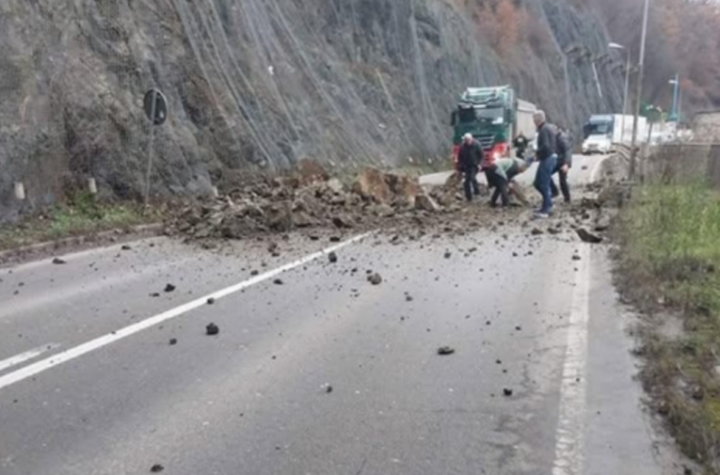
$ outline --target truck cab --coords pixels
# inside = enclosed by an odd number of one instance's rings
[[[584,140],[582,146],[582,153],[585,155],[596,153],[607,154],[611,152],[613,148],[613,133],[614,123],[613,116],[609,115],[595,115],[587,122],[583,128],[584,134]]]
[[[460,96],[456,110],[452,112],[451,124],[453,128],[453,156],[456,164],[463,136],[468,132],[479,142],[484,152],[486,160],[493,162],[502,157],[511,156],[511,143],[514,136],[521,130],[531,139],[535,134],[532,116],[536,109],[533,105],[516,99],[514,90],[509,85],[500,87],[476,88],[469,88]],[[529,123],[530,131],[526,130]]]

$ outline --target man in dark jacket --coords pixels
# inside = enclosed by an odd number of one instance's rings
[[[536,157],[539,163],[534,184],[535,187],[542,196],[542,206],[536,213],[536,218],[545,218],[549,217],[553,207],[551,186],[552,178],[557,162],[557,131],[556,127],[546,122],[546,114],[542,111],[537,111],[534,115],[534,122],[537,127],[538,139]]]
[[[477,180],[477,176],[479,169],[479,164],[483,156],[482,146],[473,138],[472,134],[467,134],[463,137],[463,141],[458,154],[458,161],[459,171],[464,174],[464,189],[466,198],[468,202],[472,201],[474,195],[479,195],[479,185]]]
[[[553,174],[557,173],[559,178],[560,186],[565,202],[570,204],[571,198],[570,189],[568,183],[568,175],[569,171],[572,166],[572,143],[568,131],[560,128],[557,137],[557,153],[558,157],[556,166]],[[560,193],[557,186],[553,180],[551,180],[551,189],[553,198],[558,197]]]

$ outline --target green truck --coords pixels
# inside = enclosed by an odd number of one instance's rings
[[[537,109],[533,104],[517,98],[514,90],[510,85],[498,87],[469,88],[460,96],[457,108],[453,111],[451,123],[453,128],[453,156],[456,163],[463,135],[470,132],[481,145],[487,157],[492,160],[513,155],[511,148],[513,139],[521,132],[531,141],[535,137],[536,131],[532,116]]]

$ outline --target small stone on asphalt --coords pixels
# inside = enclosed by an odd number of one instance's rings
[[[216,324],[212,323],[211,323],[206,326],[206,334],[209,336],[219,335],[219,328]]]
[[[368,276],[367,280],[373,285],[380,285],[382,282],[382,277],[377,273],[375,273]]]

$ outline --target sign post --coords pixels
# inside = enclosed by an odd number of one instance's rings
[[[145,179],[144,204],[147,208],[149,202],[150,188],[150,178],[152,170],[152,165],[154,146],[155,127],[164,124],[167,118],[167,101],[162,92],[157,89],[153,88],[146,93],[144,97],[143,104],[145,113],[150,123],[148,153],[147,167]]]

